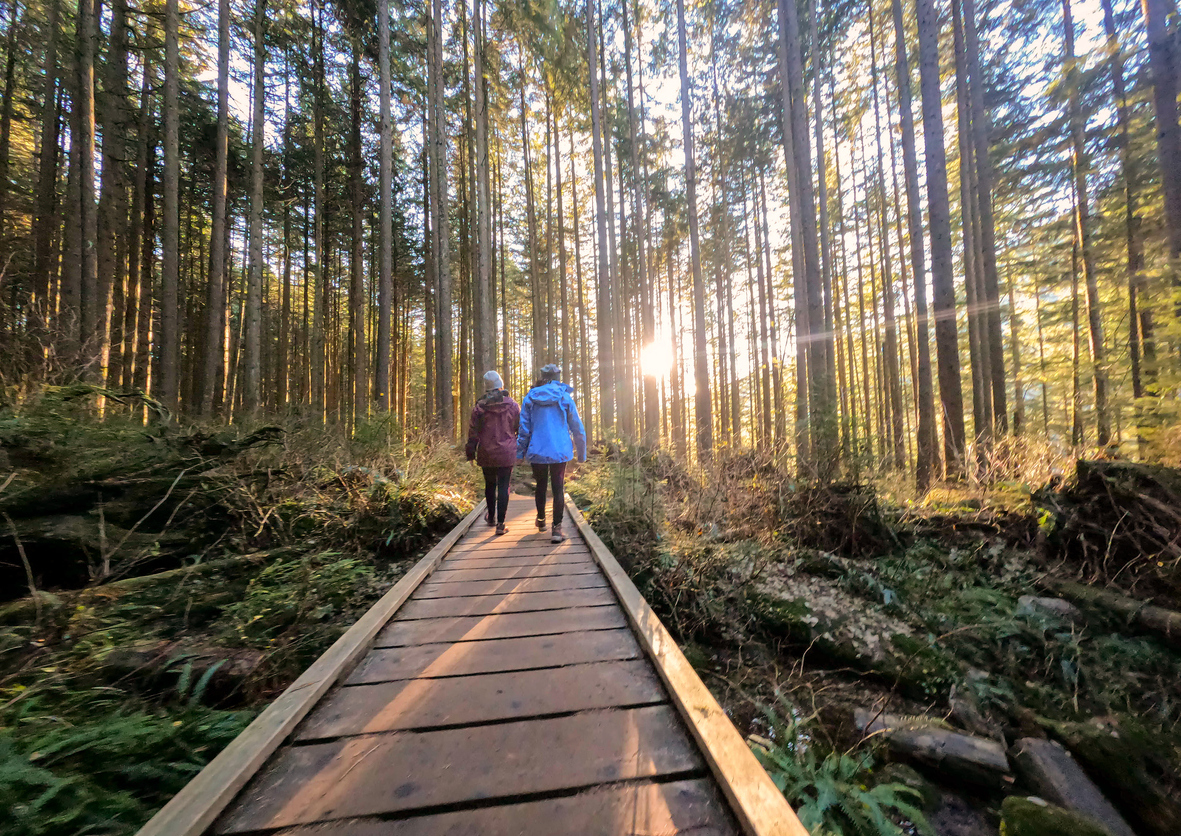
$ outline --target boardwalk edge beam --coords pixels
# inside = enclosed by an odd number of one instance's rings
[[[702,751],[740,826],[747,836],[809,836],[807,831],[715,699],[693,669],[672,637],[606,546],[588,524],[568,493],[566,507],[617,597],[640,644],[650,657],[674,704]]]

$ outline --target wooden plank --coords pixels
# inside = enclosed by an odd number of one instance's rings
[[[439,679],[420,679],[343,687],[328,696],[300,727],[295,738],[300,741],[399,730],[482,723],[578,711],[666,702],[664,691],[647,659],[574,665],[562,668],[487,674]]]
[[[599,588],[607,587],[608,583],[601,573],[586,575],[570,575],[554,577],[524,578],[504,580],[472,581],[441,583],[423,583],[414,596],[415,600],[422,600],[434,598],[477,596]]]
[[[448,557],[440,565],[440,570],[445,569],[449,570],[463,568],[495,568],[529,566],[558,565],[569,563],[579,563],[591,560],[589,548],[578,551],[572,551],[560,554],[533,556],[461,557]]]
[[[455,642],[623,628],[628,624],[617,606],[597,606],[515,613],[506,613],[477,616],[406,620],[396,619],[383,628],[374,643],[374,647],[396,647],[438,642]]]
[[[421,816],[397,820],[360,819],[279,831],[275,836],[523,836],[619,836],[623,834],[673,836],[688,834],[695,836],[730,836],[737,832],[710,781],[701,779],[663,783],[644,781],[597,788],[573,796]]]
[[[291,685],[139,831],[139,836],[195,836],[204,832],[300,721],[339,678],[348,673],[369,648],[376,634],[436,566],[451,547],[483,513],[482,501]]]
[[[551,592],[522,593],[499,596],[477,596],[454,598],[411,600],[399,611],[399,617],[405,619],[417,619],[559,609],[573,607],[605,605],[617,603],[615,597],[609,587]]]
[[[605,782],[692,772],[703,767],[699,754],[680,730],[675,712],[666,705],[633,709],[590,711],[563,717],[431,731],[369,735],[287,748],[252,783],[237,806],[218,824],[217,833],[237,833],[352,817],[378,815],[427,807],[578,788]]]
[[[539,533],[535,536],[517,539],[506,537],[488,541],[477,540],[460,543],[452,550],[452,555],[470,555],[475,552],[513,551],[546,554],[566,551],[586,549],[586,545],[578,539],[569,537],[563,542],[556,544],[550,542],[549,533]]]
[[[564,665],[634,658],[642,654],[629,629],[618,629],[581,634],[572,633],[455,643],[445,643],[373,650],[358,664],[346,681],[349,685],[423,677],[445,677],[516,670],[559,667]]]
[[[601,571],[593,561],[588,560],[584,562],[560,564],[508,567],[478,568],[441,568],[431,575],[431,584],[466,581],[507,580],[516,578],[549,577],[590,574],[599,575]]]
[[[743,830],[749,836],[809,836],[807,831],[712,695],[690,665],[671,636],[607,548],[589,526],[568,495],[565,503],[569,514],[612,586],[638,639],[653,662],[672,699],[696,740]]]

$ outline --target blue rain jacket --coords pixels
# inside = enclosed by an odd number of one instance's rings
[[[559,381],[552,381],[531,389],[522,401],[517,444],[517,458],[533,464],[549,464],[566,462],[572,459],[576,450],[579,462],[586,462],[586,441],[585,430],[572,396],[573,388]]]

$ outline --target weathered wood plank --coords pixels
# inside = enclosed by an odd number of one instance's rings
[[[347,673],[369,648],[376,634],[434,568],[453,545],[480,516],[483,510],[482,502],[450,532],[291,685],[139,831],[139,836],[195,836],[204,832],[300,721],[339,678]]]
[[[690,772],[703,767],[699,754],[680,730],[675,712],[663,705],[636,709],[590,711],[558,718],[449,729],[420,733],[406,732],[356,737],[288,748],[248,787],[243,800],[217,827],[217,833],[236,833],[473,801],[584,787],[606,782]]]
[[[571,499],[566,496],[566,507],[579,532],[586,541],[616,594],[637,637],[652,660],[673,701],[697,742],[742,828],[750,836],[808,836],[807,832],[724,712],[689,664],[671,636],[607,548],[589,526]]]
[[[666,702],[663,689],[646,659],[574,665],[562,668],[487,674],[439,679],[421,679],[342,687],[329,695],[299,728],[295,739],[302,741],[388,731],[491,722],[569,712]]]
[[[399,618],[414,619],[547,610],[574,607],[603,605],[616,603],[612,590],[605,588],[595,588],[552,592],[529,592],[497,596],[474,596],[470,597],[415,600],[408,601],[399,612]]]
[[[560,565],[571,563],[580,563],[591,560],[589,548],[575,551],[571,550],[563,553],[540,555],[510,555],[491,557],[447,557],[440,566],[449,570],[460,568],[493,568]]]
[[[464,581],[508,580],[518,578],[549,577],[592,574],[599,575],[600,571],[595,563],[589,560],[583,562],[559,564],[511,567],[438,569],[431,577],[431,584]]]
[[[380,633],[374,643],[374,647],[396,647],[438,642],[456,642],[573,632],[579,632],[628,627],[621,610],[613,606],[598,606],[516,613],[506,613],[477,616],[406,620],[396,619],[388,624]]]
[[[571,633],[469,642],[434,644],[372,650],[356,667],[346,681],[349,685],[423,677],[445,677],[515,670],[558,667],[571,664],[635,658],[642,654],[629,629],[593,631],[585,634]]]
[[[280,831],[276,836],[523,836],[624,836],[676,836],[681,833],[696,836],[731,836],[736,830],[711,783],[705,779],[659,783],[644,781],[598,788],[574,796],[392,820],[363,819]]]
[[[606,579],[599,573],[583,575],[567,575],[552,577],[509,579],[505,580],[473,581],[440,583],[428,582],[422,584],[413,596],[414,600],[421,600],[437,598],[479,596],[601,588],[608,587]]]

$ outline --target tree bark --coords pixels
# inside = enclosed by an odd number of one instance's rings
[[[700,261],[698,216],[696,202],[696,165],[693,140],[692,115],[692,99],[687,60],[687,39],[684,0],[677,0],[678,41],[684,162],[690,243],[694,329],[695,426],[698,461],[702,463],[709,461],[712,455],[713,435],[709,372],[709,364],[705,315],[704,288]]]
[[[914,277],[917,344],[917,380],[916,481],[920,491],[925,491],[939,468],[935,419],[934,393],[931,367],[926,286],[926,274],[916,148],[912,108],[909,67],[906,46],[906,35],[901,0],[892,0],[895,40],[896,77],[898,83],[904,175],[907,199],[907,216],[912,272]]]
[[[1062,0],[1064,20],[1065,63],[1070,127],[1072,145],[1072,164],[1076,194],[1076,207],[1075,218],[1087,299],[1087,316],[1089,328],[1089,341],[1093,370],[1093,389],[1097,428],[1097,442],[1101,447],[1111,443],[1111,427],[1107,396],[1107,374],[1103,327],[1092,243],[1087,176],[1089,165],[1085,147],[1085,118],[1081,108],[1077,66],[1075,62],[1073,24],[1069,0]]]
[[[965,436],[958,342],[949,209],[947,188],[946,155],[944,144],[939,59],[939,22],[934,0],[916,0],[920,59],[920,84],[922,105],[932,263],[932,276],[937,356],[944,435],[945,466],[948,476],[958,476],[964,471]]]
[[[605,189],[609,188],[604,178],[603,139],[599,106],[600,90],[597,63],[595,0],[586,0],[586,22],[588,34],[588,72],[590,79],[590,106],[594,163],[597,246],[597,281],[596,285],[597,313],[596,323],[599,375],[599,406],[603,438],[612,436],[615,424],[614,390],[615,386],[615,360],[612,350],[612,301],[610,283],[610,265],[608,261],[606,204]]]
[[[497,365],[495,304],[493,294],[491,202],[489,180],[488,117],[488,98],[485,62],[484,0],[475,0],[474,29],[475,48],[474,52],[475,98],[475,151],[477,244],[476,251],[476,309],[478,313],[476,328],[476,355],[477,375]]]
[[[353,376],[351,383],[353,425],[357,426],[368,417],[369,396],[368,377],[368,349],[365,335],[366,314],[368,302],[364,279],[364,220],[365,216],[362,149],[361,144],[361,89],[360,66],[361,47],[360,36],[353,34],[352,41],[350,72],[350,108],[351,114],[350,163],[352,231],[350,265],[350,351]]]
[[[1152,79],[1158,156],[1160,160],[1168,250],[1172,262],[1173,282],[1176,287],[1181,266],[1176,263],[1181,257],[1181,128],[1178,124],[1177,96],[1178,92],[1176,38],[1168,19],[1172,4],[1167,0],[1141,0],[1149,48],[1149,67]]]
[[[379,0],[377,6],[379,42],[379,97],[380,105],[379,213],[378,260],[379,264],[376,356],[374,374],[376,407],[387,413],[391,408],[391,389],[390,372],[392,357],[393,277],[392,154],[390,37],[390,15],[389,0]]]
[[[178,315],[179,295],[179,193],[180,189],[179,158],[179,0],[166,0],[165,31],[164,142],[163,204],[162,263],[160,306],[159,375],[152,378],[158,380],[157,399],[169,410],[176,411],[178,407],[178,382],[180,346]]]
[[[263,274],[264,268],[262,227],[264,170],[263,153],[266,98],[265,78],[266,56],[265,38],[266,20],[266,0],[256,0],[253,33],[254,42],[251,190],[249,245],[249,260],[245,309],[244,344],[244,373],[242,395],[243,412],[252,418],[261,408],[262,357],[261,357]]]
[[[443,54],[442,9],[441,0],[433,0],[430,21],[430,53],[434,71],[434,82],[432,86],[434,96],[432,142],[435,178],[433,197],[433,212],[437,222],[435,261],[438,277],[436,305],[436,376],[439,430],[445,438],[452,438],[454,431],[452,301],[448,203],[448,167],[445,86],[443,74]]]

